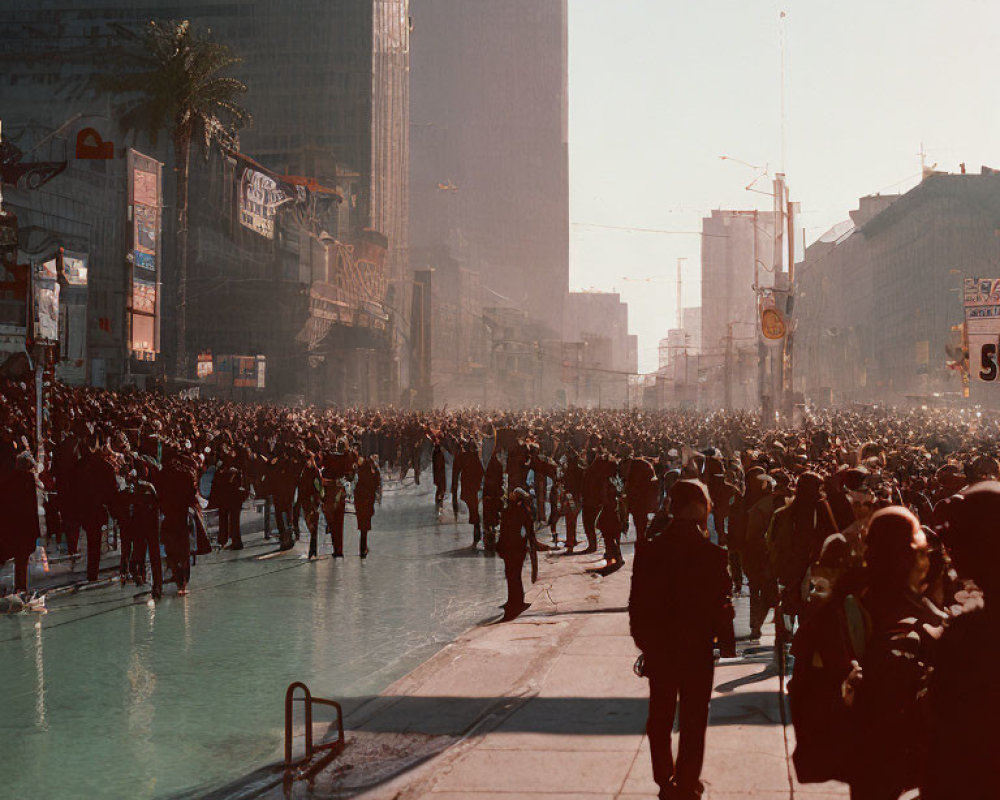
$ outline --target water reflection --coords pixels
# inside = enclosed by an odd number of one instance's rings
[[[168,597],[151,608],[133,586],[114,585],[50,602],[51,612],[27,628],[25,618],[0,618],[0,675],[4,675],[0,735],[9,745],[0,763],[0,795],[26,800],[87,797],[140,799],[160,797],[203,786],[221,784],[281,757],[283,691],[293,680],[304,680],[320,696],[357,696],[380,691],[471,625],[496,613],[503,577],[497,560],[448,556],[471,541],[468,525],[434,525],[433,499],[397,491],[378,515],[369,559],[304,561],[298,550],[267,561],[253,557],[267,551],[252,536],[238,560],[227,552],[199,559],[189,597]],[[326,537],[320,552],[331,551]]]

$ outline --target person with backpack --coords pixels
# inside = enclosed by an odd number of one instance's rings
[[[809,567],[816,559],[826,538],[837,531],[833,516],[823,492],[823,480],[817,473],[808,471],[799,476],[791,502],[776,511],[773,517],[768,535],[768,547],[771,565],[779,586],[781,614],[794,618],[803,610],[804,598],[803,584]]]
[[[914,514],[901,506],[892,506],[874,513],[869,527],[866,552],[866,586],[862,601],[872,627],[862,657],[853,706],[856,752],[849,782],[852,800],[897,800],[904,792],[918,786],[931,753],[927,746],[929,732],[924,698],[946,616],[923,594],[930,564],[928,539]]]
[[[870,620],[860,601],[864,581],[853,565],[849,548],[843,536],[834,533],[825,543],[819,559],[812,569],[814,574],[821,575],[824,591],[811,592],[800,623],[792,642],[793,671],[787,690],[796,743],[792,758],[799,783],[820,783],[833,780],[848,782],[852,779],[856,734],[851,706],[852,694],[861,674],[860,666],[870,634]]]

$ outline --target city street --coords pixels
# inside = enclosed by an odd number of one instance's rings
[[[151,608],[134,585],[108,585],[50,600],[49,613],[0,617],[0,672],[5,679],[0,731],[7,745],[0,769],[3,795],[25,800],[59,797],[153,798],[227,782],[281,758],[284,692],[290,681],[303,680],[320,697],[360,696],[379,692],[472,625],[496,616],[504,593],[500,561],[470,552],[471,528],[448,515],[437,525],[428,484],[415,488],[411,477],[405,487],[390,481],[370,539],[371,554],[365,562],[358,558],[353,517],[348,516],[346,559],[305,561],[306,540],[289,553],[261,559],[276,549],[276,541],[262,542],[258,516],[244,515],[246,530],[256,530],[241,553],[222,552],[197,559],[189,597],[178,598],[169,584],[162,601]],[[331,552],[329,539],[321,545],[321,555]]]

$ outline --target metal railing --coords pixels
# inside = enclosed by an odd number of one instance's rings
[[[338,702],[328,699],[313,697],[308,687],[303,682],[294,682],[286,689],[285,702],[285,768],[287,777],[311,777],[324,767],[345,748],[345,739],[342,707]],[[338,735],[336,740],[319,744],[313,743],[312,708],[314,704],[318,704],[333,707],[337,713],[336,720]],[[293,703],[297,700],[304,702],[305,708],[304,734],[305,738],[305,753],[302,759],[294,762],[292,753],[293,741]],[[323,750],[329,751],[315,763],[311,763],[314,755]],[[291,776],[291,771],[297,768],[305,768],[301,773]],[[296,689],[301,689],[304,694],[300,697],[295,697]]]

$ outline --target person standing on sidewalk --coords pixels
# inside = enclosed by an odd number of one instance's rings
[[[714,671],[713,649],[717,643],[723,657],[735,656],[731,586],[726,550],[707,540],[708,516],[712,506],[705,485],[695,480],[680,480],[671,488],[669,496],[672,519],[663,532],[650,537],[635,560],[629,602],[630,631],[642,654],[641,673],[649,679],[650,695],[647,727],[654,779],[660,788],[660,800],[696,800],[705,790],[700,780]],[[678,754],[675,762],[670,741],[677,701],[680,705],[680,732]]]
[[[529,553],[534,535],[534,521],[528,492],[522,488],[516,488],[509,495],[508,500],[500,514],[499,533],[497,552],[503,560],[507,589],[507,600],[503,607],[505,611],[503,621],[512,621],[530,606],[525,603],[522,575],[525,556]]]

